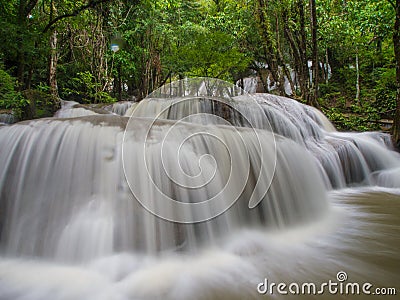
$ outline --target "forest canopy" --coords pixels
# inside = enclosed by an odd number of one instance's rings
[[[115,0],[111,1],[101,0],[11,0],[0,3],[0,33],[3,41],[0,45],[0,110],[12,110],[19,119],[35,118],[50,115],[58,106],[59,99],[72,100],[82,103],[108,103],[120,100],[142,99],[154,90],[167,82],[187,77],[202,76],[218,78],[239,84],[247,77],[258,77],[261,90],[291,97],[322,109],[339,129],[354,130],[380,129],[382,119],[395,120],[397,87],[399,87],[400,74],[396,82],[396,43],[399,39],[398,29],[399,1],[385,0],[352,1],[340,0],[196,0]]]

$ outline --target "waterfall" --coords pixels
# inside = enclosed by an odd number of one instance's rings
[[[248,93],[252,94],[257,92],[257,88],[259,83],[259,78],[254,76],[252,77],[247,77],[242,79],[243,83],[243,90],[247,92]],[[241,84],[241,80],[236,81],[236,85],[240,86]]]
[[[313,268],[306,280],[316,279],[330,271],[345,267],[359,277],[377,268],[362,259],[372,260],[374,251],[363,252],[364,258],[357,257],[354,252],[380,249],[367,227],[373,218],[348,204],[344,204],[333,196],[346,188],[355,191],[356,187],[383,187],[398,190],[400,186],[400,156],[390,147],[390,137],[382,133],[338,133],[322,113],[291,99],[265,94],[249,95],[239,88],[216,81],[186,80],[163,87],[139,103],[117,105],[115,114],[65,101],[62,109],[52,118],[21,122],[10,126],[0,126],[0,231],[0,299],[216,299],[257,299],[256,283],[266,275],[304,276],[302,269]],[[399,279],[391,273],[383,273],[380,279]],[[390,251],[384,256],[389,266],[393,258]]]
[[[106,110],[118,115],[123,116],[130,107],[137,104],[136,102],[128,101],[119,101],[121,102],[112,103],[114,104],[105,107]]]
[[[97,113],[91,110],[87,107],[80,106],[78,102],[72,101],[67,101],[63,100],[61,104],[62,107],[55,113],[55,117],[58,118],[73,118],[90,115],[96,115]]]
[[[219,201],[229,208],[235,197],[240,197],[234,206],[218,217],[207,222],[196,224],[179,225],[165,221],[147,212],[134,199],[123,175],[121,146],[127,119],[110,116],[89,116],[68,121],[54,120],[37,121],[5,128],[0,131],[0,145],[6,154],[0,157],[2,183],[0,187],[4,211],[2,244],[6,253],[50,258],[63,261],[83,261],[110,254],[116,251],[140,251],[151,253],[166,249],[185,248],[194,250],[203,242],[213,242],[222,234],[247,225],[280,227],[312,220],[327,208],[325,190],[312,157],[294,142],[280,138],[276,140],[277,163],[274,181],[265,198],[256,209],[251,210],[247,207],[249,197],[255,186],[258,174],[262,173],[265,180],[272,180],[273,165],[275,146],[272,135],[267,132],[257,132],[266,156],[262,166],[255,133],[250,130],[237,131],[229,127],[194,125],[181,124],[173,129],[174,123],[169,121],[154,125],[149,133],[152,137],[147,146],[149,179],[140,160],[142,145],[139,135],[147,135],[146,119],[135,120],[134,138],[125,143],[125,166],[127,179],[132,178],[139,197],[149,197],[159,205],[161,211],[169,208],[163,204],[163,196],[157,194],[158,188],[178,201],[201,202],[219,193],[230,180],[229,188]],[[199,165],[192,162],[200,162],[202,171],[199,181],[200,186],[207,180],[208,172],[216,172],[214,179],[204,187],[188,190],[173,182],[168,173],[174,172],[181,184],[190,185],[193,179],[184,175],[200,173]],[[161,154],[166,156],[166,162],[175,162],[180,140],[207,129],[212,137],[196,136],[188,141],[182,149],[179,157],[186,173],[180,174],[174,164],[163,165]],[[172,129],[170,140],[161,147],[162,138]],[[231,157],[239,162],[233,171],[226,168],[232,164]],[[199,208],[193,208],[184,214],[200,214]],[[205,154],[212,155],[215,160],[201,159]],[[304,169],[308,169],[309,177],[301,176]],[[216,135],[221,141],[216,143]],[[144,170],[141,175],[136,170]],[[37,176],[38,167],[41,175]]]
[[[60,109],[55,113],[54,117],[59,118],[73,118],[92,115],[105,114],[109,114],[109,111],[104,107],[98,105],[92,104],[94,105],[82,105],[74,101],[65,101],[63,100],[61,104],[61,109]]]
[[[288,98],[267,94],[256,94],[254,95],[239,95],[232,98],[232,102],[222,104],[214,99],[197,97],[176,98],[147,98],[137,106],[127,111],[126,116],[134,114],[134,116],[176,120],[187,119],[189,115],[208,114],[203,118],[202,123],[211,123],[209,115],[217,115],[221,117],[214,122],[219,122],[226,119],[230,123],[236,126],[253,126],[257,128],[272,131],[277,135],[290,139],[307,149],[314,157],[325,181],[327,189],[358,185],[376,185],[394,187],[393,179],[382,180],[385,176],[380,176],[381,171],[389,174],[400,174],[400,155],[391,148],[389,135],[377,132],[365,133],[345,133],[337,132],[332,125],[320,111]],[[389,173],[385,170],[391,170]]]

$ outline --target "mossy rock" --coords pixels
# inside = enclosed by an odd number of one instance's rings
[[[24,97],[29,100],[30,105],[25,111],[23,115],[23,119],[31,119],[48,117],[52,117],[57,110],[61,107],[60,103],[60,99],[50,94],[37,90],[24,90],[23,93]]]

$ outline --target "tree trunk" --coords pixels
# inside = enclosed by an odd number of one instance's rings
[[[24,42],[23,38],[23,34],[26,28],[26,21],[27,19],[25,13],[25,1],[20,0],[19,3],[17,19],[17,23],[18,25],[17,29],[17,33],[19,37],[17,40],[17,72],[18,90],[21,91],[24,89],[25,85],[24,81],[25,63]]]
[[[30,69],[29,67],[27,82],[26,87],[29,91],[31,88],[32,83],[32,79],[34,71],[34,70],[32,65],[30,65]]]
[[[54,96],[57,100],[59,97],[58,93],[57,78],[56,80],[57,68],[58,57],[57,48],[57,30],[53,27],[50,36],[49,40],[50,52],[48,66],[48,82],[50,89],[50,94]],[[55,18],[56,10],[54,0],[52,0],[50,4],[50,9],[49,24]],[[55,103],[56,107],[61,105],[59,103]]]
[[[309,104],[319,108],[318,99],[318,89],[319,69],[318,50],[317,29],[317,25],[316,4],[316,0],[309,0],[310,6],[311,27],[312,39],[312,63],[313,75],[311,96],[310,99]]]
[[[281,73],[279,69],[279,59],[277,51],[278,43],[276,38],[274,38],[274,33],[272,30],[271,24],[269,22],[268,10],[269,0],[257,0],[256,15],[258,23],[259,32],[263,39],[263,43],[262,47],[263,55],[262,59],[267,63],[270,74],[273,80],[272,80],[277,86],[278,93],[283,96],[285,95],[284,88],[282,82],[282,78]],[[264,82],[263,85],[268,86],[266,82]]]
[[[29,56],[29,52],[27,52],[27,42],[24,38],[24,36],[27,32],[28,28],[28,16],[36,5],[39,0],[18,0],[18,10],[16,22],[17,26],[17,33],[18,37],[16,41],[17,62],[17,66],[16,75],[18,83],[18,90],[24,90],[27,86],[26,77],[27,61],[31,61],[26,57]],[[30,71],[31,68],[27,69]]]
[[[50,43],[50,50],[49,63],[48,78],[48,82],[50,89],[50,94],[58,98],[59,97],[58,93],[57,78],[56,80],[57,68],[58,57],[57,48],[57,31],[54,29],[51,33],[49,41]]]
[[[357,49],[356,56],[356,99],[357,103],[360,107],[361,104],[360,99],[360,80],[359,63],[359,58],[358,51]]]
[[[278,14],[275,14],[276,26],[276,31],[277,49],[277,53],[279,65],[283,66],[282,67],[282,70],[280,80],[281,87],[283,95],[281,96],[285,96],[287,95],[285,87],[285,78],[287,78],[289,84],[293,95],[294,93],[295,95],[295,87],[293,81],[291,77],[290,71],[287,66],[285,62],[283,53],[281,47],[281,40],[280,33],[279,31],[281,26],[280,25],[279,18]]]
[[[392,131],[393,135],[393,141],[396,146],[399,146],[400,142],[400,0],[396,0],[396,7],[395,5],[396,12],[396,16],[395,20],[393,37],[394,49],[396,65],[396,109],[394,123]]]
[[[118,101],[122,101],[122,93],[123,89],[122,76],[122,71],[121,64],[119,61],[117,69],[117,86],[116,84],[117,89]]]
[[[329,56],[328,47],[326,47],[326,51],[325,55],[326,57],[325,64],[326,64],[325,66],[326,70],[325,75],[326,75],[325,79],[325,83],[328,84],[329,82]]]
[[[302,98],[308,102],[309,102],[309,90],[310,80],[308,68],[308,60],[306,51],[307,49],[306,39],[305,22],[305,12],[303,0],[298,0],[297,5],[298,3],[299,14],[300,20],[300,43],[299,41],[300,48],[301,62],[300,85],[301,90],[302,94]]]

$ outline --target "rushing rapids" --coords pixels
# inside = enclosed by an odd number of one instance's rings
[[[105,109],[113,113],[121,116],[125,115],[126,111],[131,107],[137,103],[130,101],[120,101],[122,102],[117,102],[109,106],[105,107]]]
[[[192,97],[183,98],[165,97],[167,98],[157,97],[163,93],[153,94],[154,98],[150,98],[126,112],[128,117],[134,112],[134,116],[178,120],[194,115],[203,113],[207,115],[200,121],[207,124],[214,121],[209,118],[209,114],[221,116],[217,122],[223,118],[236,126],[247,126],[252,125],[257,128],[271,131],[278,135],[294,141],[309,151],[315,158],[328,189],[359,185],[374,185],[392,187],[399,187],[396,174],[400,174],[400,155],[393,151],[389,135],[377,132],[361,133],[347,133],[337,132],[332,125],[322,113],[311,107],[303,105],[291,99],[267,94],[259,94],[233,97],[232,103],[221,103],[210,98]],[[393,178],[384,174],[393,174]]]
[[[55,117],[0,127],[0,208],[1,220],[0,299],[251,299],[259,297],[256,285],[268,275],[283,280],[306,280],[301,270],[308,270],[309,278],[318,282],[345,267],[355,279],[364,280],[366,270],[379,272],[382,276],[377,283],[395,284],[399,278],[395,271],[399,261],[392,252],[396,247],[396,240],[380,240],[375,243],[373,238],[387,233],[386,224],[375,224],[372,213],[362,212],[354,203],[342,201],[374,185],[378,196],[383,191],[397,196],[400,186],[400,156],[390,148],[389,136],[381,133],[339,133],[319,111],[293,100],[266,94],[249,95],[234,86],[210,87],[207,82],[197,81],[185,86],[185,82],[165,86],[140,103],[116,105],[115,114],[66,102]],[[394,265],[382,268],[373,264],[375,252],[383,245],[387,251],[381,258],[385,265]],[[387,207],[398,207],[396,196],[383,201]]]

